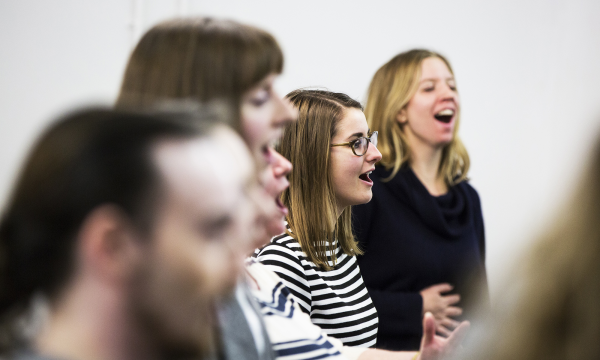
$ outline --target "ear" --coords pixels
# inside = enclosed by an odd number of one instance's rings
[[[104,205],[93,210],[85,219],[78,235],[77,257],[81,270],[96,277],[102,281],[107,281],[115,283],[123,283],[128,281],[137,265],[141,260],[142,245],[139,241],[133,226],[127,216],[118,207],[111,205]]]
[[[398,113],[396,117],[397,121],[401,124],[403,124],[407,123],[408,120],[405,107],[398,112]]]

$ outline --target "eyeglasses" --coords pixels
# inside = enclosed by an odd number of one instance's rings
[[[333,144],[330,146],[350,146],[354,154],[358,156],[364,156],[368,150],[369,144],[370,142],[377,148],[377,141],[378,131],[373,131],[369,137],[360,137],[356,139],[349,142],[341,143],[337,144]]]

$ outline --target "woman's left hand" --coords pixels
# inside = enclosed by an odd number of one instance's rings
[[[442,359],[453,354],[458,350],[468,331],[470,324],[468,321],[464,321],[450,333],[448,337],[446,338],[436,335],[436,325],[434,316],[428,311],[423,318],[423,337],[421,343],[419,360],[435,360]]]

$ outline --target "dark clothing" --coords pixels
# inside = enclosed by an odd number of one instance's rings
[[[373,198],[370,203],[353,207],[353,221],[355,232],[362,248],[366,252],[358,260],[363,277],[379,315],[378,348],[393,350],[418,350],[422,333],[422,298],[418,292],[432,285],[446,282],[455,286],[452,292],[461,294],[460,306],[465,311],[461,319],[470,319],[469,314],[474,308],[475,297],[489,306],[485,265],[485,242],[483,221],[478,193],[465,181],[450,188],[447,194],[436,197],[432,196],[409,167],[405,165],[390,182],[381,182],[391,174],[380,166],[370,175],[373,182]],[[484,298],[475,295],[478,285],[484,285]]]
[[[260,332],[262,333],[263,347],[263,352],[259,354],[248,320],[237,297],[233,295],[220,301],[217,312],[221,330],[221,334],[223,358],[227,360],[235,360],[239,359],[252,360],[271,360],[276,359],[267,333],[260,308],[256,301],[250,294],[244,283],[241,280],[238,286],[238,290],[242,292],[248,307],[247,309],[253,312],[260,323]]]

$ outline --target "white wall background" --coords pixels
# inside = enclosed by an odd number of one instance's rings
[[[600,132],[600,2],[596,0],[515,0],[494,1],[456,0],[395,1],[321,0],[286,1],[282,0],[242,1],[160,0],[0,0],[0,203],[4,203],[19,165],[35,137],[54,116],[72,107],[92,103],[111,103],[116,96],[128,54],[140,34],[159,20],[180,15],[209,15],[231,18],[258,26],[272,32],[279,40],[285,52],[286,66],[277,86],[282,94],[299,87],[321,85],[364,101],[367,86],[376,69],[398,52],[415,47],[431,48],[447,56],[454,67],[462,100],[461,135],[472,157],[471,179],[482,198],[488,245],[488,266],[492,295],[497,294],[505,272],[539,231],[547,227],[556,208],[571,192],[590,147]]]

